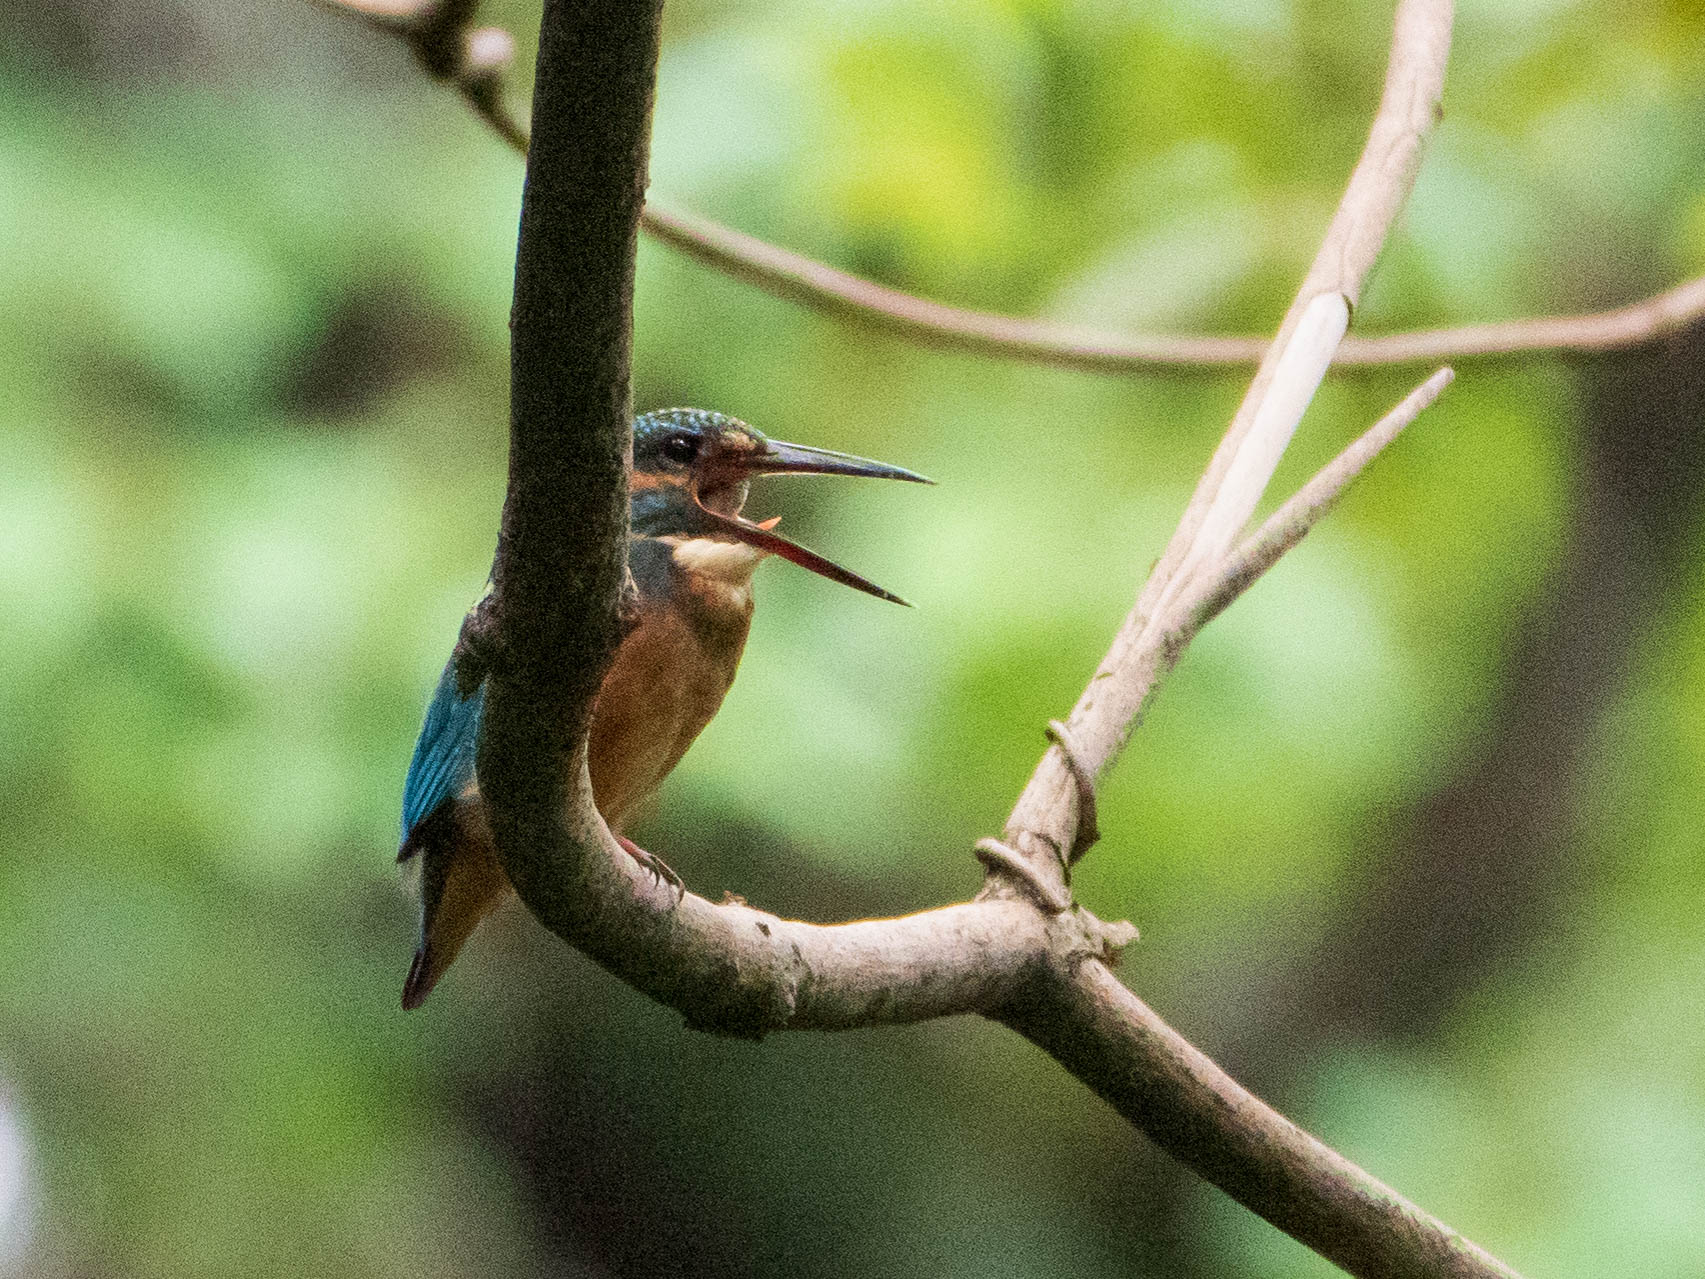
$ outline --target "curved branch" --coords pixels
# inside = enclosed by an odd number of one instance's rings
[[[626,465],[633,268],[655,69],[660,0],[622,0],[599,6],[547,0],[542,26],[532,140],[523,205],[513,321],[511,456],[508,492],[487,619],[489,679],[478,765],[482,796],[500,855],[522,900],[545,925],[645,992],[683,1011],[694,1025],[747,1036],[785,1027],[839,1028],[989,1009],[1008,999],[1041,963],[1110,956],[1134,935],[1127,925],[1104,925],[1080,910],[1049,919],[1019,903],[967,903],[900,919],[828,926],[788,922],[744,906],[663,892],[616,844],[592,803],[584,756],[589,707],[620,636],[619,606],[627,541]]]
[[[1006,842],[1029,856],[1036,875],[1051,875],[1063,887],[1063,868],[1053,850],[1073,845],[1078,771],[1099,778],[1122,751],[1159,683],[1202,622],[1194,616],[1204,584],[1226,575],[1226,554],[1247,521],[1344,334],[1351,307],[1413,182],[1423,141],[1437,118],[1453,14],[1450,0],[1402,0],[1397,9],[1391,57],[1382,98],[1367,140],[1313,264],[1166,549],[1066,723],[1078,745],[1076,770],[1067,766],[1058,747],[1045,753],[1006,823]]]
[[[723,274],[821,314],[931,348],[1028,361],[1048,366],[1114,374],[1164,367],[1240,366],[1256,362],[1268,344],[1264,339],[1220,336],[1115,335],[1081,327],[953,307],[866,280],[705,218],[648,204],[642,225],[656,239]]]
[[[641,213],[640,228],[661,242],[722,274],[815,312],[926,347],[1106,374],[1173,369],[1236,367],[1259,363],[1270,345],[1266,338],[1234,335],[1115,334],[1090,327],[954,307],[867,280],[706,218],[647,202]],[[1705,316],[1705,275],[1650,297],[1607,311],[1476,324],[1345,339],[1335,359],[1338,366],[1375,366],[1547,353],[1599,352],[1641,345],[1690,328]],[[404,39],[433,78],[453,83],[475,112],[524,157],[529,135],[505,104],[502,76],[513,48],[506,34],[493,28],[468,33],[475,6],[466,0],[422,1],[402,15],[361,0],[312,0],[323,8],[356,14],[374,28]]]
[[[927,347],[1104,374],[1122,374],[1166,369],[1238,367],[1259,363],[1271,343],[1256,336],[1112,333],[1089,327],[954,307],[872,282],[702,217],[652,204],[646,206],[641,226],[656,239],[723,274],[821,314]],[[1705,317],[1705,275],[1651,297],[1608,311],[1477,324],[1345,339],[1334,362],[1340,366],[1381,366],[1555,352],[1599,352],[1640,345],[1688,329]]]
[[[1195,1169],[1277,1227],[1352,1274],[1397,1279],[1520,1279],[1516,1272],[1283,1117],[1241,1087],[1168,1025],[1099,963],[1092,962],[1006,1011],[1002,1020],[1050,1054],[1171,1155]]]
[[[546,0],[518,260],[514,315],[511,467],[489,616],[489,676],[479,758],[480,786],[501,859],[523,900],[545,925],[644,991],[682,1010],[693,1025],[744,1035],[781,1027],[838,1028],[978,1011],[1003,1019],[1045,1046],[1177,1156],[1294,1235],[1361,1274],[1509,1274],[1437,1223],[1260,1106],[1110,978],[1105,966],[1135,933],[1072,908],[1050,913],[998,896],[895,920],[821,926],[784,921],[737,903],[713,904],[660,887],[620,850],[593,806],[585,759],[588,710],[618,639],[626,537],[626,464],[632,283],[660,18],[660,0]],[[1425,102],[1429,76],[1442,72],[1441,31],[1448,31],[1449,0],[1403,0],[1390,80]],[[1380,239],[1338,220],[1326,244],[1346,266],[1310,273],[1316,300],[1349,297]],[[1241,412],[1163,562],[1162,586],[1202,521],[1247,433]],[[1343,213],[1394,206],[1402,192],[1358,187],[1359,168]],[[1412,124],[1384,143],[1386,161],[1411,154],[1423,126]],[[1264,367],[1245,410],[1258,422],[1272,370]],[[1464,1256],[1475,1268],[1443,1270],[1441,1261]],[[1374,135],[1390,124],[1391,90]],[[1059,737],[1084,745],[1081,724]],[[1287,350],[1294,314],[1275,349]]]
[[[1607,311],[1446,328],[1347,340],[1340,352],[1338,363],[1370,365],[1503,356],[1540,352],[1602,352],[1640,345],[1677,334],[1698,324],[1705,315],[1705,275],[1643,300]]]

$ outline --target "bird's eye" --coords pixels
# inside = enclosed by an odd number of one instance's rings
[[[697,439],[689,435],[677,434],[669,437],[663,442],[662,453],[668,460],[683,464],[691,463],[698,455],[700,445]]]

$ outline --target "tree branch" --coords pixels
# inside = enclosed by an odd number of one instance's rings
[[[1632,347],[1678,334],[1698,325],[1705,316],[1705,276],[1699,276],[1660,293],[1616,309],[1573,315],[1543,317],[1351,339],[1344,344],[1338,362],[1342,364],[1375,365],[1506,356],[1544,352],[1594,353]]]
[[[710,220],[648,203],[643,226],[653,237],[706,266],[779,298],[844,322],[930,348],[1039,363],[1048,366],[1114,374],[1174,367],[1237,366],[1257,362],[1267,345],[1264,339],[1236,337],[1108,334],[1094,329],[953,307],[869,281]]]
[[[1225,559],[1218,574],[1193,611],[1198,628],[1214,618],[1284,554],[1295,546],[1336,503],[1347,487],[1375,456],[1435,401],[1455,377],[1447,367],[1436,372],[1327,465],[1265,521],[1258,530]]]
[[[504,864],[524,901],[545,924],[642,990],[684,1011],[693,1024],[749,1036],[788,1026],[827,1028],[910,1020],[995,1006],[1049,953],[1110,955],[1130,932],[1083,915],[1051,923],[1027,907],[964,905],[901,919],[831,927],[791,923],[735,903],[716,906],[690,895],[678,903],[617,847],[593,805],[584,761],[588,710],[619,637],[619,597],[625,563],[630,326],[636,224],[643,188],[661,2],[638,0],[595,6],[548,0],[543,19],[531,150],[523,206],[513,319],[511,466],[491,607],[494,634],[479,763],[482,796]]]
[[[1382,99],[1367,141],[1313,264],[1166,549],[1066,723],[1078,747],[1075,771],[1057,746],[1043,756],[1005,826],[1006,843],[1029,858],[1035,874],[1063,881],[1065,867],[1056,850],[1073,846],[1078,772],[1099,778],[1121,752],[1157,687],[1197,629],[1200,598],[1228,575],[1227,553],[1251,515],[1343,335],[1352,306],[1412,183],[1423,140],[1436,119],[1449,43],[1451,0],[1402,0],[1397,10],[1391,60]],[[993,878],[985,893],[1005,891]]]
[[[1100,963],[1088,961],[1072,974],[1055,973],[1053,985],[1027,992],[1027,999],[1008,1008],[1002,1019],[1056,1059],[1165,1150],[1286,1233],[1354,1275],[1406,1279],[1520,1279],[1507,1266],[1284,1118],[1246,1091],[1170,1027]]]
[[[1106,374],[1175,369],[1237,367],[1260,362],[1270,345],[1264,337],[1218,335],[1114,334],[1092,328],[954,307],[867,280],[700,216],[648,203],[641,212],[640,229],[702,264],[777,297],[827,316],[926,347]],[[1334,359],[1338,366],[1374,366],[1546,353],[1599,352],[1636,346],[1686,330],[1705,318],[1705,275],[1613,310],[1346,338]],[[429,75],[450,83],[507,144],[525,156],[528,132],[508,110],[502,77],[513,54],[513,41],[498,28],[470,29],[476,4],[466,0],[399,0],[313,0],[324,8],[355,15],[408,43]]]
[[[1006,1021],[1041,1043],[1177,1156],[1295,1236],[1362,1275],[1510,1273],[1255,1101],[1164,1026],[1106,971],[1135,930],[1102,923],[1078,907],[1044,911],[992,891],[979,900],[897,919],[824,926],[782,920],[739,903],[712,904],[690,894],[678,901],[621,852],[594,808],[584,762],[588,709],[618,639],[625,552],[631,292],[660,20],[660,0],[546,0],[517,267],[509,485],[490,609],[489,680],[479,762],[480,787],[501,858],[523,900],[545,925],[641,990],[681,1010],[693,1026],[749,1036],[780,1028],[844,1028],[977,1011]],[[1448,0],[1402,0],[1386,102],[1323,253],[1144,598],[1177,579],[1205,589],[1239,562],[1238,552],[1184,575],[1203,530],[1239,529],[1249,516],[1227,493],[1258,495],[1270,467],[1326,364],[1367,263],[1396,207],[1437,92],[1450,11]],[[1121,742],[1144,699],[1128,693],[1085,710],[1104,768],[1107,732]],[[1182,642],[1154,640],[1153,628],[1140,630],[1150,660],[1170,664]],[[1260,482],[1222,482],[1241,467]],[[1130,672],[1114,662],[1107,688]],[[1057,740],[1083,742],[1077,723]]]
[[[557,880],[611,872],[603,849],[613,842],[592,805],[585,758],[589,708],[621,636],[620,603],[626,568],[632,296],[638,213],[643,199],[662,0],[613,0],[597,6],[546,0],[541,24],[532,139],[523,196],[512,320],[512,387],[509,479],[487,616],[489,677],[478,757],[482,796],[498,848],[515,885],[528,904],[549,900]]]
[[[1135,373],[1167,368],[1236,367],[1258,363],[1270,345],[1265,337],[1111,333],[1083,326],[1016,317],[950,306],[872,282],[707,219],[648,203],[641,226],[655,238],[719,272],[813,311],[926,347],[1106,374]],[[1333,362],[1340,366],[1377,366],[1553,352],[1597,352],[1639,345],[1682,331],[1705,318],[1705,275],[1647,299],[1609,311],[1346,338]]]

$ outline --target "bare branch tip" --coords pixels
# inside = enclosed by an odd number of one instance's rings
[[[1438,369],[1409,393],[1399,404],[1368,432],[1368,437],[1383,432],[1393,437],[1433,404],[1455,379],[1455,372],[1449,365]],[[1351,445],[1352,451],[1358,445]]]
[[[1084,911],[1086,931],[1099,947],[1098,959],[1110,967],[1116,965],[1125,950],[1141,938],[1137,927],[1128,921],[1102,921]]]

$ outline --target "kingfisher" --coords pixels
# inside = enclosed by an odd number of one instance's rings
[[[680,889],[681,881],[666,864],[625,837],[624,829],[718,710],[734,678],[753,617],[752,577],[759,562],[772,554],[880,599],[905,604],[899,597],[774,531],[779,519],[755,522],[742,515],[751,478],[763,475],[847,475],[931,483],[911,471],[851,455],[772,440],[742,421],[711,411],[681,408],[642,414],[633,424],[628,567],[637,597],[626,632],[596,695],[591,718],[588,764],[595,803],[618,842],[637,862]],[[405,780],[399,862],[419,873],[421,912],[419,943],[401,994],[405,1010],[420,1006],[479,923],[514,892],[496,853],[478,792],[475,761],[485,687],[482,676],[470,680],[453,653],[428,707]]]

